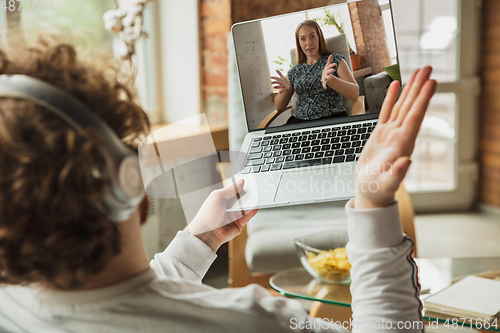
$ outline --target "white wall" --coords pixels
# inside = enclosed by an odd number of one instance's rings
[[[262,28],[260,21],[256,21],[234,26],[232,32],[234,37],[236,53],[238,63],[239,75],[242,79],[241,82],[248,125],[250,129],[255,129],[266,116],[276,109],[272,100],[272,89],[268,63]]]
[[[190,0],[175,1],[170,0],[158,1],[159,12],[157,17],[159,21],[160,33],[159,39],[161,44],[160,53],[162,85],[161,90],[163,103],[164,121],[171,123],[200,113],[200,75],[199,46],[198,15],[198,0]]]

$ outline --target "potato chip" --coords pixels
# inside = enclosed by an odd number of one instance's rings
[[[324,251],[320,251],[320,253],[316,255],[315,253],[311,252],[308,253],[307,260],[308,264],[324,279],[334,281],[342,280],[348,277],[350,270],[351,266],[347,258],[346,248],[345,247],[341,248],[338,248],[334,250]]]

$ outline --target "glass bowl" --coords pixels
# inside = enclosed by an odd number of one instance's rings
[[[348,284],[351,282],[350,275],[350,264],[347,260],[347,256],[345,252],[345,247],[348,242],[348,237],[347,230],[327,230],[317,233],[295,239],[295,245],[298,257],[304,268],[317,280],[324,283],[341,284]]]

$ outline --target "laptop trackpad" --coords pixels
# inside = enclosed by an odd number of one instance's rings
[[[274,200],[276,202],[312,201],[310,202],[339,198],[345,198],[354,196],[356,188],[352,172],[343,173],[340,167],[315,169],[304,171],[299,171],[283,172]]]

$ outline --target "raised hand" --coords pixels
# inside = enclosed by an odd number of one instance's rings
[[[428,104],[436,89],[436,81],[429,79],[432,69],[431,67],[425,67],[416,71],[415,70],[396,104],[399,87],[399,81],[392,82],[389,88],[379,116],[379,121],[363,150],[356,166],[355,177],[357,188],[354,206],[358,208],[369,208],[382,207],[394,203],[394,195],[405,176],[411,163],[410,157],[413,151],[416,139],[427,109]]]
[[[290,83],[287,77],[283,76],[283,74],[278,70],[276,70],[278,76],[271,76],[273,88],[278,89],[280,94],[288,91],[292,88]]]
[[[332,55],[330,55],[324,68],[322,74],[322,84],[324,89],[327,89],[327,85],[333,77],[333,75],[337,70],[337,64],[335,63],[331,63],[332,59]]]
[[[214,252],[223,244],[237,236],[245,224],[257,213],[257,209],[252,210],[244,214],[241,212],[226,212],[226,208],[229,201],[236,200],[237,194],[241,192],[244,186],[244,181],[240,180],[236,185],[231,184],[222,189],[213,191],[205,201],[197,214],[191,223],[187,226],[186,231],[199,238],[212,248]]]

